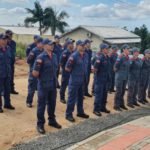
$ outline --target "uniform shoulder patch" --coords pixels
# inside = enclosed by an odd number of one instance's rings
[[[98,60],[96,60],[97,63],[101,63],[100,62],[99,58]]]
[[[30,52],[30,55],[34,55],[34,53],[32,52]]]
[[[72,61],[75,59],[72,57],[72,56],[68,59]]]
[[[41,59],[37,59],[37,63],[42,64],[42,60]]]
[[[66,54],[63,54],[64,59],[66,56]]]

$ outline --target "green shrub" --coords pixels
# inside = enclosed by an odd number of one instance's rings
[[[17,42],[16,51],[16,56],[20,59],[21,59],[25,58],[26,54],[26,49],[27,45],[26,44],[18,43]]]

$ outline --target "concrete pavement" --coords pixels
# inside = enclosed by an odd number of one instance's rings
[[[150,150],[150,116],[148,116],[130,122],[126,124],[110,129],[97,134],[81,142],[80,142],[73,146],[67,149],[68,150]]]
[[[115,127],[122,125],[126,123],[145,116],[150,116],[150,105],[147,105],[147,109],[146,107],[142,107],[138,109],[128,111],[124,111],[120,113],[112,114],[108,114],[110,115],[99,117],[101,118],[89,119],[85,120],[81,123],[77,125],[74,125],[69,128],[64,129],[54,133],[48,133],[44,136],[39,137],[41,138],[34,139],[25,143],[19,144],[12,148],[11,150],[65,150],[70,147],[76,144],[77,143],[89,138],[95,135],[95,137],[98,133],[103,134],[97,141],[94,140],[90,143],[96,142],[93,144],[94,145],[97,145],[97,149],[101,148],[101,146],[105,145],[105,143],[108,139],[108,142],[113,139],[116,135],[116,138],[123,135],[120,135],[119,136],[120,131],[124,135],[127,134],[129,129],[122,129],[122,127],[119,131],[117,128],[114,128]],[[110,131],[107,129],[112,129],[112,128],[114,129],[113,134],[108,133],[107,135],[104,131]],[[150,140],[149,139],[145,139],[144,143],[145,142]],[[91,146],[93,145],[91,144],[89,145]],[[90,150],[92,150],[91,147]],[[95,148],[94,146],[93,149]]]

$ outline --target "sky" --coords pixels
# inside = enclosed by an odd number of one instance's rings
[[[43,7],[44,8],[51,6],[57,10],[57,11],[61,11],[64,10],[68,13],[70,17],[66,20],[69,25],[69,28],[73,28],[79,25],[105,26],[117,26],[122,27],[127,26],[128,30],[132,30],[136,27],[140,27],[145,23],[148,28],[150,31],[150,0],[39,0],[39,1]],[[29,16],[24,8],[28,8],[33,9],[35,0],[0,0],[0,25],[12,25],[23,24],[26,17]]]

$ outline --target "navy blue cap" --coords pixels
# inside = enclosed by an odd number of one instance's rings
[[[130,49],[129,45],[127,44],[123,44],[125,45],[122,45],[121,49],[123,50],[124,49]]]
[[[79,40],[76,42],[76,45],[85,45],[85,43],[83,41]]]
[[[44,45],[49,43],[50,40],[48,38],[44,38],[46,39],[43,39],[42,44],[44,44]]]
[[[10,30],[6,30],[5,33],[7,35],[12,35],[14,33]]]
[[[52,45],[56,43],[55,42],[50,40],[49,39],[48,45]]]
[[[62,38],[58,35],[55,35],[54,37],[55,39],[59,39]]]
[[[109,47],[109,45],[105,43],[101,43],[103,44],[100,44],[100,49],[108,49]]]
[[[66,43],[67,45],[72,44],[76,41],[69,39],[66,41]]]
[[[8,37],[8,35],[1,33],[0,35],[0,39],[7,39]]]
[[[134,49],[133,47],[131,51],[132,53],[139,52],[139,49],[137,47],[134,47]]]
[[[37,39],[41,37],[38,35],[34,35],[34,39]]]
[[[119,49],[117,45],[113,45],[110,47],[114,50],[118,50]]]
[[[43,41],[43,38],[39,37],[38,39],[37,37],[37,42],[40,43],[44,42]]]
[[[93,42],[92,40],[86,39],[84,42],[85,44]]]
[[[144,52],[144,54],[150,54],[150,49],[146,49]]]
[[[46,44],[51,45],[55,44],[56,43],[52,41],[47,38],[45,39],[44,39],[42,43],[44,45],[48,45]]]

